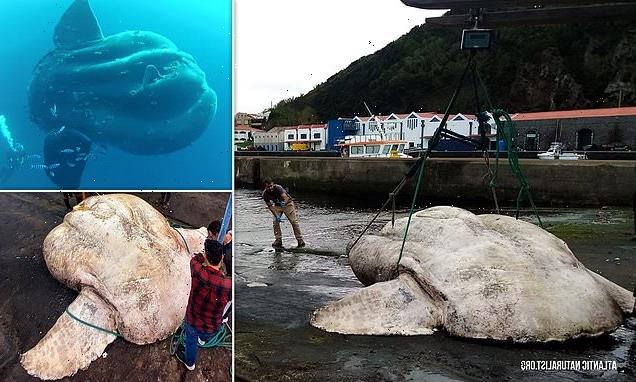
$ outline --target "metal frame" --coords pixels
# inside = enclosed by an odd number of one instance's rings
[[[469,10],[473,13],[479,10],[479,26],[484,27],[491,27],[517,25],[530,25],[574,23],[606,21],[612,19],[636,19],[636,1],[608,1],[574,0],[544,0],[537,6],[537,1],[481,0],[400,0],[405,4],[412,7],[427,9],[464,9]],[[475,19],[474,15],[468,14],[449,14],[439,17],[427,18],[427,22],[436,25],[454,27],[464,27],[472,25]]]

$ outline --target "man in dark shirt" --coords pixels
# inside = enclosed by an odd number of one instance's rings
[[[190,261],[192,284],[184,323],[185,343],[185,349],[177,349],[176,356],[190,370],[194,370],[199,341],[204,343],[212,337],[223,325],[223,317],[224,311],[231,298],[232,282],[219,268],[223,257],[223,247],[217,240],[205,239],[205,254],[196,254]]]
[[[275,240],[272,246],[276,248],[282,247],[282,234],[280,224],[282,221],[282,215],[285,214],[292,226],[299,248],[305,247],[305,245],[300,228],[296,210],[292,199],[288,192],[281,186],[273,183],[271,179],[268,178],[263,181],[264,190],[262,196],[268,208],[273,215],[273,225]]]
[[[232,231],[228,231],[224,236],[223,245],[224,258],[223,262],[225,270],[226,275],[232,278]],[[207,228],[208,234],[207,238],[218,241],[219,232],[221,229],[221,221],[215,220],[210,223]]]

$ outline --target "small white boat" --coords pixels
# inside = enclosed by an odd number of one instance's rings
[[[391,158],[412,158],[403,152],[407,146],[408,142],[404,140],[390,139],[380,135],[370,135],[368,136],[347,136],[339,145],[343,157],[356,158],[376,158],[380,157]]]
[[[553,142],[547,152],[537,154],[538,158],[542,160],[576,160],[587,159],[586,154],[579,154],[572,152],[562,152],[563,147],[562,143],[558,142]]]

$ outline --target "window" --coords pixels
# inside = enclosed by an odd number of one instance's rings
[[[300,133],[300,139],[307,139],[307,135],[306,133],[302,133],[301,135]]]
[[[398,152],[401,153],[404,151],[405,145],[406,144],[400,144],[398,148]]]
[[[588,128],[584,128],[580,130],[579,130],[576,135],[577,146],[577,150],[585,150],[591,148],[591,147],[593,143],[593,137],[594,135],[592,130]]]
[[[462,121],[465,119],[463,118],[459,115],[457,116],[452,120],[457,121]]]
[[[539,140],[539,135],[537,131],[536,130],[532,130],[528,132],[527,132],[525,136],[524,149],[527,151],[533,151],[538,150]]]
[[[391,146],[389,145],[384,145],[383,149],[383,153],[384,155],[388,155],[391,149]]]
[[[351,149],[350,153],[353,155],[360,155],[364,154],[364,147],[362,146],[352,146]]]
[[[380,151],[380,145],[372,145],[366,147],[366,154],[378,154]]]
[[[319,139],[321,138],[321,134],[319,133],[314,133],[313,136],[314,139]]]
[[[416,127],[417,129],[417,117],[413,116],[410,116],[407,122],[407,128],[414,130]]]
[[[287,139],[289,140],[293,140],[294,138],[294,134],[288,134]]]

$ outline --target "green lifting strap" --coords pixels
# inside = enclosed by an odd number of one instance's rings
[[[185,245],[186,249],[189,255],[190,253],[191,255],[190,250],[187,241],[181,232],[178,230],[177,227],[172,226],[172,227],[179,235],[182,238]],[[183,227],[178,227],[178,228],[182,228]]]
[[[75,320],[87,326],[97,330],[100,331],[104,332],[108,334],[113,335],[117,337],[123,337],[119,333],[105,329],[90,323],[81,319],[70,312],[67,307],[65,311],[65,313]]]
[[[527,196],[540,227],[544,228],[531,194],[527,180],[521,169],[518,158],[516,137],[517,135],[514,123],[508,113],[503,110],[498,109],[491,111],[497,127],[497,143],[501,136],[504,140],[506,145],[508,156],[508,160],[512,173],[519,183],[520,189],[516,201],[516,218],[519,219],[520,205],[523,195]],[[421,186],[425,165],[429,155],[429,149],[427,149],[422,160],[421,165],[418,170],[418,176],[414,195],[411,204],[409,212],[408,219],[396,267],[396,273],[399,269],[399,266],[403,253],[413,213],[414,213],[415,205]],[[499,166],[499,145],[497,144],[497,151],[495,169],[489,187],[494,190],[496,186]]]
[[[228,329],[227,324],[223,324],[212,337],[202,345],[201,344],[197,345],[201,348],[207,348],[221,347],[231,349],[232,345],[231,335],[231,331]],[[183,326],[183,322],[180,327],[173,335],[170,346],[170,350],[171,354],[174,354],[179,346],[185,346],[185,335]]]
[[[524,195],[528,198],[532,209],[538,221],[540,227],[543,228],[542,222],[532,197],[527,179],[524,174],[519,163],[517,148],[517,133],[515,125],[510,116],[506,111],[499,109],[491,111],[497,127],[497,141],[502,137],[505,143],[508,157],[509,166],[513,175],[517,180],[520,187],[516,202],[516,218],[519,219],[520,207],[521,201]],[[495,170],[490,183],[491,188],[496,187],[499,167],[499,146],[497,142],[496,159]]]

